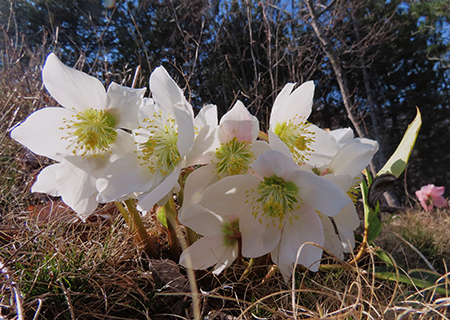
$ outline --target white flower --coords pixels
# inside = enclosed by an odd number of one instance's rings
[[[32,191],[60,195],[65,203],[75,210],[81,219],[85,220],[97,207],[95,181],[103,169],[112,161],[133,148],[133,140],[131,135],[122,129],[133,130],[138,124],[138,110],[146,89],[133,89],[124,87],[114,83],[110,85],[107,92],[99,80],[80,71],[68,67],[61,63],[54,54],[50,54],[47,59],[42,72],[44,85],[49,92],[62,107],[49,107],[38,110],[32,114],[22,123],[13,128],[10,136],[37,154],[45,156],[60,162],[40,174],[37,184],[33,186]]]
[[[310,241],[322,246],[324,242],[323,230],[318,214],[332,216],[337,214],[349,201],[338,187],[332,183],[307,171],[301,169],[293,160],[278,151],[266,151],[251,165],[254,175],[239,175],[226,177],[205,189],[203,196],[199,202],[203,206],[223,217],[234,215],[239,216],[239,226],[242,238],[242,254],[246,257],[259,257],[270,252],[274,261],[286,277],[290,274],[297,257],[297,252],[304,243]],[[298,262],[312,270],[317,270],[321,258],[322,250],[314,245],[305,245],[300,253]]]
[[[139,199],[138,210],[148,211],[157,203],[163,204],[179,186],[177,182],[186,155],[193,145],[195,136],[193,111],[191,106],[184,97],[182,91],[176,84],[163,67],[155,68],[150,78],[150,88],[152,92],[152,99],[145,99],[140,111],[140,127],[133,131],[136,142],[136,148],[111,164],[98,180],[97,185],[99,194],[97,198],[99,202],[107,202],[123,198],[133,193],[139,193]]]
[[[353,139],[353,131],[350,129],[341,129],[329,132],[329,134],[337,139],[340,146],[339,150],[333,157],[330,162],[319,167],[313,168],[313,172],[333,182],[346,192],[349,198],[354,198],[353,188],[359,184],[361,172],[371,162],[373,155],[378,151],[378,143],[373,140],[362,138]],[[350,203],[341,210],[338,215],[333,217],[338,233],[336,235],[335,229],[331,221],[326,217],[321,217],[324,226],[325,240],[324,248],[339,257],[343,259],[343,253],[352,251],[355,245],[354,231],[360,224],[360,220],[357,214],[354,203]]]
[[[219,177],[222,178],[229,175],[243,174],[247,173],[249,167],[260,154],[271,149],[266,142],[260,141],[256,141],[259,133],[259,122],[255,116],[251,115],[241,101],[237,101],[233,108],[224,115],[220,120],[220,124],[211,130],[208,135],[199,135],[196,140],[192,151],[188,156],[187,164],[212,164]]]
[[[314,88],[314,83],[309,80],[293,91],[295,84],[289,82],[278,95],[271,111],[269,133],[269,141],[272,148],[292,157],[298,164],[307,163],[318,165],[322,165],[331,159],[332,155],[338,151],[338,145],[335,139],[323,130],[312,124],[306,121],[310,114],[313,102]]]
[[[214,273],[218,274],[235,260],[239,250],[238,241],[240,237],[239,228],[239,221],[237,217],[233,216],[222,217],[203,207],[199,202],[203,196],[203,192],[206,188],[220,179],[229,175],[246,174],[257,155],[270,148],[266,142],[256,141],[259,131],[259,121],[251,115],[239,100],[232,109],[223,116],[220,122],[220,126],[210,127],[209,132],[201,132],[195,142],[193,150],[189,155],[190,163],[198,164],[211,163],[192,172],[187,178],[184,193],[184,200],[178,216],[180,222],[200,234],[204,236],[183,253],[180,261],[184,266],[186,255],[191,254],[195,269],[204,269],[216,264]]]
[[[199,202],[201,200],[204,189],[213,183],[219,181],[217,176],[207,165],[194,171],[188,176],[184,193],[184,201],[178,216],[180,222],[194,231],[204,236],[182,253],[180,260],[180,264],[186,266],[186,255],[190,255],[194,269],[205,269],[215,264],[214,273],[218,274],[224,269],[232,264],[238,255],[240,234],[239,229],[239,222],[237,217],[233,215],[226,217],[220,216],[200,205]]]

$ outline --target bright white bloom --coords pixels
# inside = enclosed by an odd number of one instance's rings
[[[314,83],[309,80],[293,91],[295,84],[289,82],[278,95],[271,111],[269,133],[269,141],[272,148],[292,157],[298,164],[307,163],[320,166],[328,162],[337,151],[339,147],[335,139],[323,130],[312,124],[307,122],[307,119],[311,113],[313,101],[314,89]]]
[[[232,264],[236,259],[238,255],[240,234],[239,229],[239,221],[237,217],[229,216],[225,218],[215,214],[211,213],[202,217],[202,223],[196,226],[196,230],[199,234],[206,233],[202,238],[198,240],[183,252],[180,258],[180,264],[187,267],[186,260],[187,255],[191,255],[192,268],[196,270],[202,270],[214,266],[213,274],[220,274],[226,268]]]
[[[313,172],[333,182],[346,192],[349,198],[354,198],[353,190],[355,186],[359,184],[361,172],[371,162],[373,155],[378,151],[378,143],[373,140],[362,138],[353,139],[353,131],[350,129],[340,129],[328,133],[335,137],[340,146],[340,150],[336,153],[330,162],[320,167],[313,168]],[[338,232],[337,235],[331,221],[326,217],[321,217],[326,240],[324,247],[332,253],[341,258],[344,252],[350,253],[355,246],[354,231],[361,224],[355,208],[354,203],[350,203],[341,210],[339,214],[333,217],[334,222]]]
[[[332,216],[337,214],[350,201],[336,185],[299,167],[292,159],[277,151],[267,151],[259,156],[257,160],[251,165],[254,175],[239,175],[226,177],[206,189],[199,203],[222,217],[236,214],[239,218],[239,227],[242,238],[242,254],[246,257],[259,257],[270,252],[273,260],[277,264],[284,275],[289,277],[297,257],[297,252],[304,243],[310,241],[323,246],[324,238],[322,226],[318,214]],[[318,270],[322,252],[321,248],[311,245],[305,245],[300,252],[298,263],[303,265],[313,270]]]
[[[61,63],[54,54],[50,54],[47,58],[42,74],[45,87],[49,92],[62,107],[49,107],[38,110],[32,114],[22,123],[11,130],[11,137],[37,154],[45,156],[60,162],[43,170],[31,191],[36,192],[42,192],[54,195],[60,195],[65,203],[77,212],[80,218],[84,220],[97,208],[95,181],[103,169],[112,161],[133,148],[133,140],[131,135],[122,129],[134,130],[138,124],[138,110],[146,89],[131,89],[111,82],[107,92],[99,80],[80,71],[68,67]]]
[[[266,142],[260,141],[256,141],[259,133],[259,122],[257,118],[250,113],[241,101],[237,101],[233,108],[229,111],[221,118],[219,126],[210,131],[209,135],[199,135],[196,140],[193,149],[188,158],[188,164],[213,164],[214,169],[220,178],[230,175],[243,174],[247,173],[250,165],[263,152],[270,150],[270,146]]]
[[[140,193],[138,209],[144,211],[148,211],[157,203],[163,204],[171,195],[173,191],[177,191],[179,187],[177,181],[184,162],[184,158],[193,145],[195,136],[193,111],[191,106],[186,100],[181,90],[162,66],[155,69],[150,78],[150,88],[152,92],[152,99],[146,99],[140,109],[140,127],[133,131],[136,142],[136,148],[111,164],[97,182],[97,187],[99,191],[98,202],[107,202],[123,198],[133,193]]]
[[[198,203],[198,199],[202,197],[202,192],[206,187],[224,177],[231,175],[246,174],[258,155],[270,149],[270,145],[262,141],[256,141],[259,131],[259,123],[256,117],[252,116],[242,103],[239,100],[230,111],[229,111],[221,118],[220,125],[215,127],[206,134],[206,132],[201,132],[195,142],[194,147],[188,157],[188,164],[207,164],[206,166],[196,170],[190,174],[186,184],[183,203],[179,214],[179,218],[182,223],[188,225],[184,222],[191,216],[196,216],[200,213],[208,210],[204,208]]]
[[[233,263],[238,254],[240,234],[239,229],[239,221],[237,217],[232,215],[225,217],[220,216],[205,208],[199,204],[204,190],[210,185],[218,181],[218,176],[207,165],[194,171],[188,176],[184,193],[184,201],[178,216],[180,222],[204,237],[195,242],[192,246],[182,253],[180,260],[180,264],[186,266],[186,255],[190,255],[194,269],[205,269],[211,266],[215,265],[213,273],[218,274]]]

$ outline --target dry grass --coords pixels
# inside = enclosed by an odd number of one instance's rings
[[[419,255],[418,250],[435,269],[439,273],[444,274],[448,272],[447,266],[450,261],[450,209],[436,209],[429,212],[421,210],[410,210],[387,219],[383,237],[379,239],[379,243],[384,249],[392,254],[397,263],[403,266],[407,269],[413,269],[417,268],[430,269],[424,258]]]
[[[72,212],[58,206],[57,200],[28,191],[40,169],[50,163],[47,159],[35,156],[10,139],[7,130],[35,110],[54,103],[42,87],[40,73],[46,54],[46,40],[41,48],[29,48],[19,40],[12,41],[4,33],[0,80],[1,88],[0,183],[2,197],[0,207],[0,275],[0,318],[19,319],[22,310],[24,319],[191,319],[193,315],[187,277],[184,270],[179,270],[176,264],[166,259],[166,239],[162,227],[149,215],[144,221],[150,232],[160,234],[161,260],[150,260],[137,247],[130,231],[114,208],[107,206],[101,209],[85,224],[77,221]],[[337,263],[316,273],[297,272],[294,289],[285,284],[277,271],[267,276],[271,266],[260,266],[242,281],[243,267],[235,266],[217,278],[208,272],[196,272],[203,319],[393,319],[446,319],[450,317],[450,294],[438,294],[433,289],[421,290],[411,285],[381,280],[368,271],[380,263],[370,251],[357,268],[351,268],[331,260],[326,263]],[[380,245],[393,255],[398,265],[407,269],[428,267],[406,241],[422,253],[438,271],[444,274],[450,257],[450,212],[444,210],[427,213],[412,210],[388,220]]]
[[[26,212],[14,212],[3,217],[9,228],[3,234],[0,249],[5,268],[0,276],[3,284],[0,288],[0,314],[11,320],[17,315],[17,300],[14,296],[14,289],[20,291],[22,308],[26,319],[32,319],[38,314],[41,319],[192,319],[191,302],[188,283],[184,270],[179,270],[176,264],[167,260],[149,260],[136,246],[130,231],[114,210],[102,211],[86,224],[75,221],[70,222],[38,223],[35,217]],[[319,273],[297,272],[294,290],[283,282],[280,274],[276,273],[264,279],[269,269],[266,265],[256,268],[250,276],[240,281],[244,268],[236,265],[218,278],[207,272],[197,272],[197,280],[201,293],[200,299],[202,315],[207,319],[291,319],[295,317],[300,319],[398,319],[404,314],[403,319],[443,319],[450,316],[450,295],[437,294],[432,290],[422,291],[412,286],[378,279],[369,270],[378,262],[369,252],[366,259],[356,268],[346,268],[337,264],[331,267],[327,264]],[[147,217],[146,224],[150,227],[154,222]]]

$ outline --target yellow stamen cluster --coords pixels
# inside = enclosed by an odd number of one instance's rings
[[[158,171],[163,175],[170,174],[177,165],[181,159],[177,144],[178,140],[178,134],[175,121],[170,115],[166,120],[163,116],[160,111],[159,113],[155,113],[152,119],[148,118],[144,119],[145,127],[140,127],[140,129],[145,129],[148,133],[148,137],[146,141],[139,144],[139,153],[138,158],[142,161],[141,165],[146,165],[152,173],[156,173]],[[137,133],[143,135],[147,133]]]
[[[273,132],[286,144],[293,155],[295,161],[299,164],[303,163],[314,150],[310,148],[311,143],[315,141],[314,133],[308,130],[308,128],[311,124],[305,121],[296,121],[296,117],[289,120],[289,121],[277,124]]]
[[[361,179],[357,177],[356,180],[355,184],[347,191],[347,195],[349,196],[355,206],[357,202],[360,192],[359,184]]]
[[[258,218],[260,223],[263,224],[263,218],[269,227],[270,221],[275,227],[278,223],[278,226],[281,230],[285,220],[286,215],[291,225],[292,223],[292,218],[298,219],[298,216],[292,212],[300,208],[302,202],[298,195],[299,186],[292,182],[286,182],[282,179],[274,175],[271,177],[265,177],[258,186],[259,198],[251,200],[252,209],[252,213],[255,218]],[[246,192],[246,197],[250,197],[250,192],[254,194],[254,190],[250,190]],[[263,208],[260,207],[259,202]]]
[[[222,177],[226,175],[232,175],[245,174],[248,170],[253,158],[253,154],[251,151],[251,142],[247,141],[240,141],[235,137],[227,142],[222,144],[216,151],[216,156],[219,161],[215,164],[218,170],[219,177]]]
[[[64,119],[65,127],[59,128],[62,130],[67,130],[67,136],[62,138],[70,142],[67,149],[72,149],[73,155],[78,155],[84,158],[91,156],[95,157],[99,155],[103,157],[105,153],[109,151],[111,144],[116,141],[117,133],[115,128],[116,124],[116,120],[114,116],[106,111],[94,109],[87,109],[82,112],[75,114],[69,119]]]

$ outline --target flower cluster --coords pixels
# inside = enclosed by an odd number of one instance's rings
[[[62,64],[53,53],[45,61],[42,74],[45,87],[62,107],[48,107],[37,111],[12,129],[11,137],[37,154],[52,158],[56,163],[42,169],[31,191],[58,196],[84,220],[93,213],[99,203],[137,199],[137,210],[148,211],[156,204],[163,205],[182,189],[183,195],[178,220],[202,237],[181,254],[180,263],[185,266],[187,254],[191,257],[194,269],[205,269],[214,266],[214,273],[220,273],[237,259],[269,256],[286,278],[298,263],[314,271],[318,270],[323,248],[340,257],[352,250],[355,244],[353,232],[360,224],[352,199],[362,171],[369,163],[378,149],[377,141],[355,138],[351,129],[326,131],[308,122],[313,103],[314,85],[312,80],[297,87],[292,83],[287,84],[278,95],[272,108],[267,136],[260,132],[258,119],[239,100],[219,121],[215,105],[205,105],[194,117],[194,111],[181,90],[163,67],[156,68],[150,77],[151,98],[144,98],[146,89],[132,89],[112,83],[106,92],[99,80]],[[185,168],[197,168],[180,184],[180,172]]]

